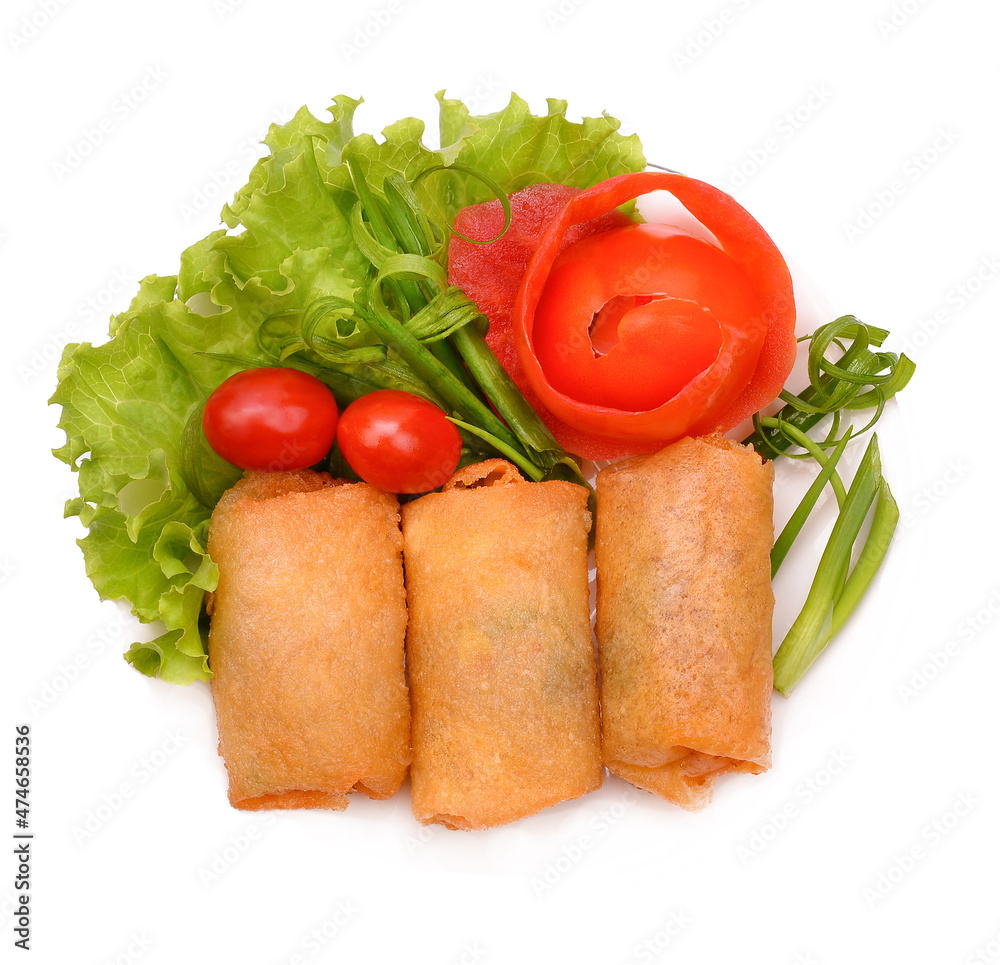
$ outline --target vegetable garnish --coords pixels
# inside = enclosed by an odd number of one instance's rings
[[[492,449],[510,459],[533,481],[556,475],[587,485],[577,463],[564,452],[514,385],[483,339],[486,321],[475,304],[458,287],[448,285],[446,273],[438,259],[443,251],[447,232],[428,218],[410,185],[399,175],[388,176],[380,190],[366,181],[357,159],[347,151],[343,153],[359,199],[350,218],[354,242],[371,264],[365,286],[352,299],[324,295],[303,312],[292,311],[264,322],[259,333],[260,346],[276,362],[305,365],[347,397],[357,390],[343,381],[391,387],[404,372],[408,388],[452,414],[454,423],[471,436],[471,448],[478,460]],[[504,192],[492,179],[476,174],[500,195]],[[369,345],[353,341],[357,335],[375,342]]]
[[[256,164],[248,182],[221,212],[226,225],[184,251],[177,276],[145,278],[129,309],[112,319],[109,342],[66,346],[52,403],[60,403],[67,442],[55,454],[78,472],[80,495],[66,506],[90,530],[81,542],[88,573],[102,598],[128,600],[140,621],[162,621],[163,632],[152,641],[133,644],[126,657],[141,672],[179,684],[210,677],[205,647],[204,596],[217,586],[218,573],[205,548],[210,508],[240,474],[201,441],[199,408],[212,390],[236,369],[281,363],[311,372],[331,387],[341,407],[373,388],[389,388],[436,396],[357,314],[340,311],[371,293],[372,317],[389,329],[378,300],[402,327],[424,325],[433,313],[439,342],[450,325],[441,319],[453,309],[471,313],[466,302],[439,288],[421,294],[440,299],[430,315],[404,312],[392,289],[427,279],[404,263],[381,264],[382,278],[373,286],[369,277],[375,243],[365,250],[358,243],[376,215],[361,201],[355,176],[378,189],[395,175],[411,186],[428,221],[449,226],[460,208],[496,197],[486,178],[508,195],[531,183],[550,181],[581,187],[645,166],[638,138],[618,134],[619,121],[607,116],[571,123],[563,101],[550,100],[548,113],[536,117],[519,97],[495,114],[473,116],[463,103],[440,96],[440,151],[423,146],[424,122],[408,117],[386,128],[382,142],[352,129],[357,99],[336,97],[327,122],[302,109],[285,125],[272,127],[265,141],[271,153]],[[472,322],[458,336],[468,366],[490,366],[489,351]],[[502,416],[522,440],[533,419],[514,402]],[[573,473],[553,449],[555,464],[546,471],[533,462],[535,473]],[[318,350],[340,357],[335,364],[322,359]],[[469,444],[484,449],[482,439],[469,435]],[[531,448],[545,448],[540,431]]]
[[[473,118],[460,102],[441,99],[441,150],[428,150],[422,142],[423,123],[410,117],[385,129],[383,142],[353,132],[357,100],[336,97],[330,123],[317,120],[305,108],[265,140],[271,151],[224,211],[222,228],[185,250],[177,276],[145,278],[129,309],[112,320],[110,341],[66,347],[53,399],[68,440],[55,454],[79,473],[80,497],[66,504],[90,532],[81,542],[90,576],[103,599],[128,599],[142,622],[161,621],[164,632],[131,648],[125,659],[146,674],[178,683],[211,677],[205,647],[205,594],[217,587],[218,571],[205,549],[210,509],[240,476],[207,442],[241,465],[261,464],[216,435],[220,415],[209,395],[237,369],[239,379],[316,378],[333,394],[334,410],[381,390],[411,394],[437,408],[449,466],[502,454],[530,480],[564,478],[585,484],[574,454],[604,458],[656,449],[678,435],[729,428],[776,397],[794,361],[794,306],[787,267],[763,229],[731,197],[681,175],[637,173],[645,164],[637,139],[619,136],[614,119],[565,120],[565,104],[550,100],[548,115],[536,118],[516,96],[504,111]],[[854,609],[882,561],[897,518],[875,442],[849,488],[836,465],[849,441],[867,430],[912,374],[912,362],[870,348],[887,335],[852,318],[821,328],[810,340],[810,387],[797,396],[781,392],[786,408],[774,418],[757,417],[753,443],[764,456],[812,455],[822,470],[771,553],[776,572],[824,486],[832,485],[842,510],[811,594],[775,660],[778,688],[787,693]],[[448,277],[449,231],[454,252],[492,247],[524,256],[504,320],[485,338],[485,306]],[[634,225],[619,209],[639,195],[666,188],[715,238],[717,245],[666,227]],[[675,348],[669,367],[653,371],[648,358],[624,358],[632,345],[649,351],[670,336]],[[457,213],[468,205],[487,205],[499,218],[488,231],[470,230]],[[844,428],[842,412],[872,408],[877,411],[866,429]],[[522,235],[519,191],[544,210]],[[874,501],[872,532],[852,569],[852,550]],[[330,450],[330,469],[343,466],[344,451]],[[324,441],[300,458],[321,461]],[[405,492],[402,478],[376,484]],[[541,418],[531,403],[541,397],[549,410]],[[826,436],[808,434],[832,416]],[[682,275],[704,282],[679,289]]]
[[[341,455],[362,480],[386,492],[402,494],[425,493],[444,485],[456,470],[462,453],[463,445],[458,429],[437,406],[416,395],[394,390],[378,390],[358,398],[345,409],[337,429],[337,442]]]
[[[553,263],[534,314],[532,337],[536,357],[550,385],[561,394],[585,404],[634,412],[652,409],[677,396],[720,357],[727,328],[746,347],[739,360],[734,360],[734,377],[748,383],[760,348],[737,336],[760,315],[760,298],[745,275],[718,247],[669,225],[641,224],[600,233],[565,250]]]
[[[787,404],[773,417],[754,416],[755,432],[746,439],[764,458],[815,458],[822,470],[776,540],[771,556],[773,577],[827,484],[831,484],[840,511],[803,607],[774,657],[774,686],[786,697],[856,608],[881,565],[893,537],[899,514],[887,482],[882,476],[877,437],[874,433],[849,489],[845,486],[835,468],[848,443],[871,429],[881,416],[886,402],[906,386],[916,368],[906,355],[871,350],[870,346],[880,348],[889,332],[863,323],[853,316],[843,316],[799,340],[809,342],[808,368],[810,385],[798,395],[782,390],[779,398]],[[875,410],[867,423],[856,432],[851,424],[842,428],[845,412]],[[874,500],[876,504],[869,532],[852,568],[856,542]],[[832,417],[823,439],[813,439],[808,433],[828,417]],[[825,355],[832,345],[841,355],[831,360]]]
[[[338,409],[334,396],[322,382],[307,373],[288,368],[274,367],[247,369],[229,377],[209,397],[203,409],[202,424],[206,439],[218,455],[242,469],[275,472],[285,472],[309,467],[325,458],[333,443],[337,431]]]
[[[514,330],[518,356],[530,385],[553,415],[578,430],[640,444],[664,445],[683,436],[732,428],[778,396],[795,360],[795,311],[790,275],[782,257],[762,227],[732,198],[708,184],[677,174],[647,172],[618,176],[573,196],[551,223],[523,278],[514,311]],[[596,236],[559,254],[565,231],[654,190],[668,190],[716,237],[718,248],[675,229],[631,228]],[[728,298],[717,297],[716,286],[730,287]],[[584,282],[588,271],[597,275],[589,285]]]

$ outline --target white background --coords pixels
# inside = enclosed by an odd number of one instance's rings
[[[410,0],[353,5],[299,0],[178,0],[156,3],[10,0],[0,13],[3,107],[0,258],[4,297],[3,410],[5,414],[0,590],[4,623],[1,834],[13,834],[13,725],[33,727],[33,959],[38,962],[427,962],[936,963],[1000,961],[1000,786],[996,750],[1000,581],[995,552],[998,268],[997,116],[999,7],[988,0],[852,0],[822,5],[783,0],[699,0],[682,4],[606,0],[489,4]],[[63,442],[46,400],[55,386],[55,344],[105,337],[109,315],[125,308],[140,276],[175,273],[181,250],[217,226],[220,206],[246,178],[265,127],[305,103],[319,113],[337,92],[365,96],[356,126],[372,132],[409,113],[433,120],[438,88],[489,112],[516,90],[540,111],[547,95],[568,99],[571,117],[609,112],[642,138],[648,159],[729,188],[770,232],[802,281],[802,318],[818,323],[848,312],[893,331],[892,347],[910,352],[919,371],[881,432],[888,473],[903,513],[899,538],[869,600],[788,701],[775,696],[774,768],[766,775],[722,780],[707,811],[690,815],[610,779],[601,791],[505,829],[476,835],[417,829],[405,791],[387,803],[356,800],[345,813],[244,814],[228,807],[208,687],[177,688],[139,676],[119,656],[138,631],[124,608],[95,598],[74,540],[82,531],[60,512],[75,480],[47,451]],[[0,862],[1,958],[12,948],[13,861]],[[106,116],[114,127],[69,174],[55,166]],[[777,585],[783,610],[795,609],[790,587]]]

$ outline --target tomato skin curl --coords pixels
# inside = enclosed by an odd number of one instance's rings
[[[795,361],[795,308],[790,274],[782,256],[762,227],[733,199],[713,186],[682,175],[651,172],[619,175],[571,197],[549,225],[522,279],[512,318],[517,355],[529,385],[549,412],[576,430],[631,445],[636,452],[692,435],[732,428],[777,397]],[[565,234],[575,226],[604,215],[636,197],[657,190],[668,190],[717,238],[717,247],[671,228],[644,226],[617,230],[636,233],[639,244],[619,259],[628,246],[610,232],[576,243],[594,250],[563,249]],[[590,340],[598,334],[595,315],[608,300],[623,296],[654,296],[633,306],[620,320],[617,346],[613,334],[601,333],[610,348],[601,358]],[[709,278],[678,292],[676,286],[695,264],[704,266]],[[582,292],[583,262],[588,261],[595,280]],[[638,358],[628,358],[630,341]]]

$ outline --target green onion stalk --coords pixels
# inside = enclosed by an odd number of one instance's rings
[[[849,442],[871,430],[882,414],[886,402],[906,386],[915,371],[914,363],[905,356],[879,350],[888,333],[883,329],[865,325],[853,316],[843,316],[799,341],[809,341],[809,386],[797,395],[783,390],[779,398],[786,404],[774,417],[754,416],[754,433],[746,439],[765,458],[813,458],[821,470],[776,540],[770,557],[773,579],[827,484],[833,489],[839,512],[802,609],[774,655],[774,685],[786,697],[858,606],[883,561],[895,532],[900,515],[888,484],[882,474],[877,435],[873,434],[850,486],[846,487],[836,468]],[[874,409],[873,415],[860,431],[845,423],[845,414]],[[856,551],[860,534],[868,518],[872,521],[862,546]],[[817,430],[828,417],[830,422],[821,439],[809,434]],[[840,357],[831,360],[826,354],[832,345]]]

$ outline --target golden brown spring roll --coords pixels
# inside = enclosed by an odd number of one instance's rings
[[[352,789],[382,800],[399,789],[409,762],[409,704],[403,663],[406,617],[397,499],[366,484],[342,484],[326,475],[304,470],[290,473],[249,473],[222,497],[211,517],[208,548],[219,569],[219,582],[210,605],[209,655],[219,732],[219,747],[229,774],[229,802],[238,809],[316,808],[345,809]]]
[[[598,689],[589,615],[587,543],[590,522],[585,488],[568,482],[525,483],[512,465],[499,459],[460,470],[441,491],[402,506],[409,625],[407,643],[413,718],[412,802],[414,815],[423,824],[439,823],[454,829],[480,829],[508,823],[599,787],[602,781]]]
[[[772,467],[751,449],[716,436],[684,439],[653,455],[631,458],[600,471],[597,481],[597,632],[602,679],[603,753],[608,770],[687,809],[696,810],[709,803],[716,778],[726,772],[761,772],[770,766],[771,628],[773,605],[769,555],[773,540]]]

